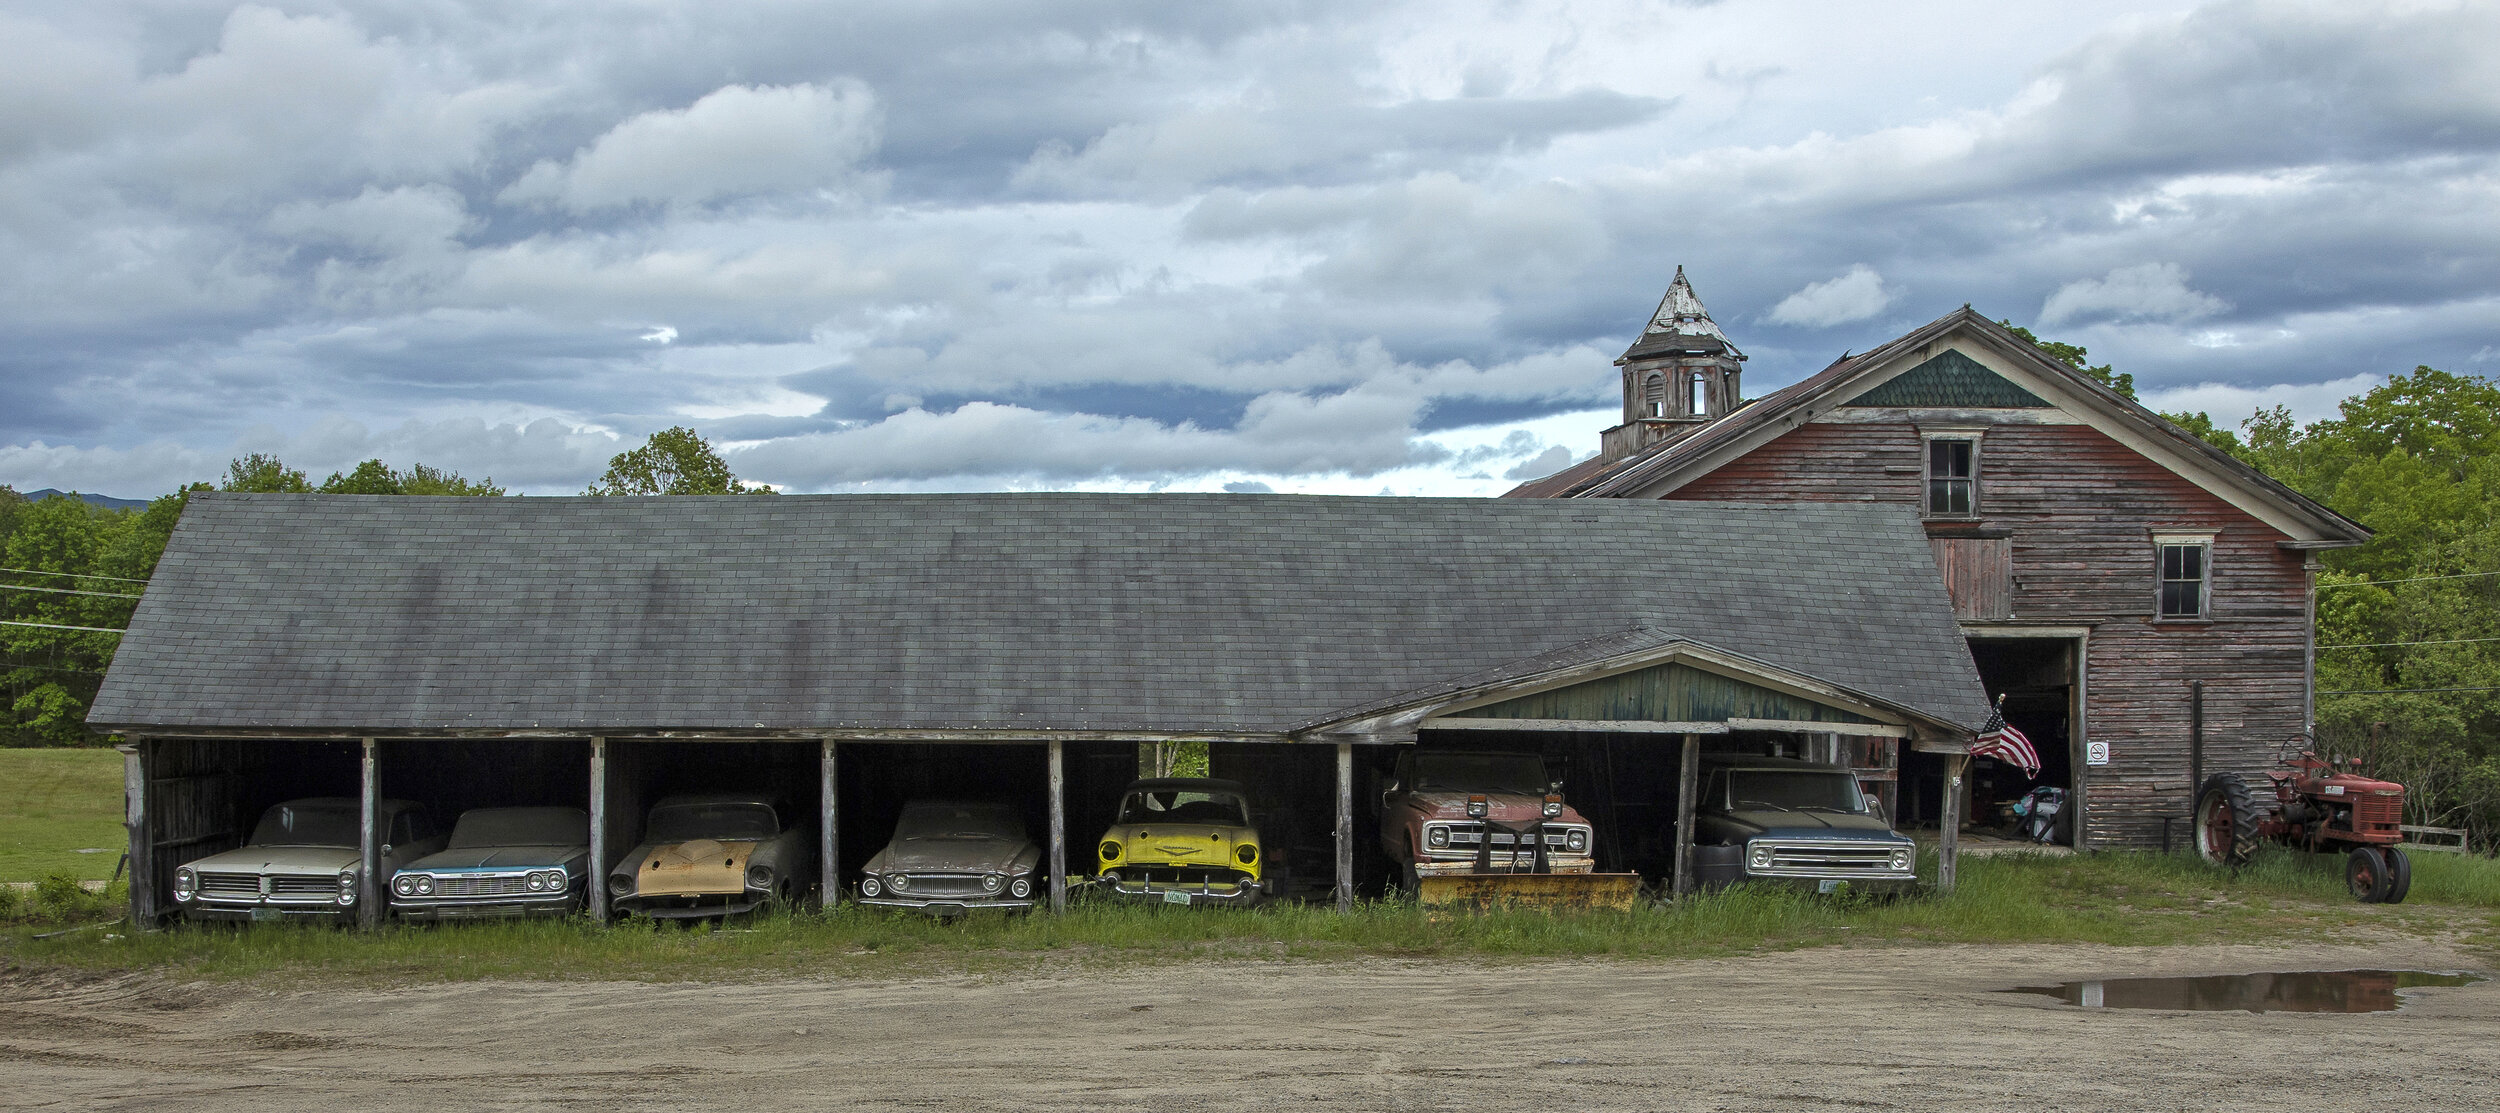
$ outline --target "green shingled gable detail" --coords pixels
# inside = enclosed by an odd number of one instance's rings
[[[2052,408],[2051,404],[1957,351],[1948,349],[1914,368],[1850,400],[1844,405],[1855,407]]]
[[[1876,720],[1806,698],[1768,689],[1682,664],[1668,663],[1468,710],[1450,718],[1549,719],[1616,721],[1714,722],[1743,718],[1865,724]]]

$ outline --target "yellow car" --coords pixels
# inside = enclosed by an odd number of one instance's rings
[[[1265,862],[1259,833],[1250,820],[1247,796],[1239,782],[1213,779],[1168,778],[1136,780],[1125,789],[1116,822],[1100,839],[1094,885],[1098,893],[1175,904],[1249,905],[1262,898]]]

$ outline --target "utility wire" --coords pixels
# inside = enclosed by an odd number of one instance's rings
[[[2500,637],[2488,637],[2378,643],[2354,643],[2316,646],[2318,650],[2392,647],[2481,643],[2500,641]]]
[[[85,573],[75,573],[0,567],[0,572],[110,580],[132,583],[147,584],[149,580]]]
[[[93,596],[135,600],[143,597],[138,595],[69,589],[0,584],[0,590]]]
[[[2365,581],[2319,585],[2317,590],[2322,591],[2353,587],[2382,585],[2482,577],[2500,576],[2500,571],[2482,572],[2416,577],[2388,580]]]
[[[122,634],[127,631],[120,629],[15,621],[0,620],[0,626],[13,626],[78,631]]]

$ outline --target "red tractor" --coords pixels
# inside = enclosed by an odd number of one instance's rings
[[[2249,861],[2260,838],[2315,852],[2345,852],[2347,887],[2358,900],[2373,903],[2401,903],[2410,888],[2410,862],[2397,844],[2402,841],[2401,818],[2406,788],[2401,784],[2362,777],[2358,757],[2338,762],[2304,751],[2283,769],[2268,772],[2274,799],[2260,804],[2240,773],[2218,773],[2208,778],[2200,791],[2194,816],[2196,849],[2208,862],[2235,867]]]

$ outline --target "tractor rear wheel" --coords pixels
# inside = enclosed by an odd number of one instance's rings
[[[2236,868],[2247,863],[2257,849],[2258,821],[2253,798],[2240,774],[2224,772],[2208,777],[2198,796],[2194,819],[2194,841],[2199,856],[2209,863]]]
[[[2390,882],[2388,894],[2383,903],[2401,903],[2409,892],[2411,880],[2411,869],[2409,857],[2400,849],[2390,846],[2383,850],[2388,862]]]
[[[2347,856],[2346,875],[2348,889],[2355,898],[2365,903],[2381,903],[2387,901],[2392,877],[2386,857],[2376,847],[2362,846],[2353,848]]]

